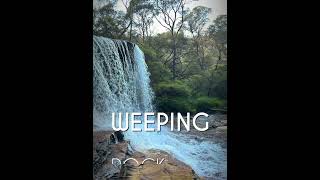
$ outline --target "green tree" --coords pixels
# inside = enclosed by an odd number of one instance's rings
[[[227,15],[220,15],[214,20],[214,24],[209,26],[208,30],[209,38],[210,36],[213,42],[212,45],[213,49],[216,49],[218,52],[218,59],[216,63],[216,69],[217,69],[219,64],[220,64],[225,60],[227,59]]]
[[[185,8],[186,0],[165,0],[167,1],[159,0],[155,0],[154,3],[154,16],[158,23],[165,28],[170,32],[172,41],[171,46],[171,48],[172,58],[170,58],[171,62],[172,80],[175,80],[177,76],[177,72],[176,72],[178,60],[179,58],[177,55],[177,38],[180,31],[183,26],[185,14]]]
[[[125,14],[123,12],[119,12],[115,10],[114,9],[116,2],[115,0],[107,0],[93,8],[93,33],[94,35],[103,36],[111,38],[117,38],[122,37],[128,28],[125,18]]]
[[[140,34],[142,38],[142,43],[144,43],[147,36],[148,38],[150,34],[150,27],[153,22],[153,15],[154,7],[150,0],[139,0],[137,3],[136,8],[137,20],[135,24],[137,28],[140,32]]]
[[[200,43],[204,41],[203,36],[203,31],[206,24],[208,20],[208,16],[211,11],[211,9],[203,6],[198,6],[194,8],[193,8],[191,12],[186,16],[187,26],[187,30],[192,34],[193,44],[195,45],[190,48],[195,49],[196,55],[195,60],[196,58],[201,69],[202,70],[206,69],[205,58],[205,50],[204,43]]]

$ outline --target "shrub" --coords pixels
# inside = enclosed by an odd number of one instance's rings
[[[224,100],[217,98],[212,98],[204,96],[202,97],[200,97],[195,100],[196,102],[195,101],[196,110],[199,112],[207,112],[211,110],[213,108],[220,108],[224,107],[226,103],[225,100]]]
[[[156,95],[160,97],[168,96],[171,97],[183,97],[187,98],[190,96],[191,92],[190,88],[185,84],[179,81],[176,81],[171,83],[167,82],[162,82],[157,85],[155,89]]]
[[[149,46],[143,45],[139,45],[140,48],[143,52],[144,53],[146,62],[150,61],[154,61],[157,60],[157,51]]]
[[[151,83],[152,87],[154,87],[160,83],[160,82],[169,81],[171,77],[171,73],[169,69],[162,64],[161,62],[153,61],[147,61],[148,69],[151,74],[150,79],[151,79]]]
[[[160,97],[156,99],[157,105],[156,103],[158,111],[163,112],[171,112],[178,113],[176,112],[185,113],[189,112],[191,113],[195,113],[196,110],[191,102],[188,98],[176,97]]]
[[[162,82],[156,85],[155,89],[156,97],[156,102],[157,110],[161,112],[177,112],[184,113],[189,112],[192,114],[198,112],[210,112],[214,108],[223,108],[226,104],[226,100],[218,98],[214,98],[206,96],[194,97],[191,93],[191,89],[186,82],[178,81],[172,82]]]
[[[156,104],[158,111],[165,112],[179,112],[183,113],[190,112],[192,113],[196,111],[191,100],[190,101],[191,91],[190,89],[187,85],[180,81],[175,81],[173,82],[162,82],[158,84],[157,85],[155,89],[156,97]]]

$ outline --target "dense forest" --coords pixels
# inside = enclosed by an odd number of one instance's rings
[[[145,58],[151,77],[151,84],[155,94],[155,104],[158,111],[167,112],[209,112],[216,108],[223,109],[227,107],[227,15],[220,15],[210,23],[209,18],[211,9],[203,6],[198,6],[190,9],[185,6],[189,2],[185,0],[119,0],[125,8],[124,12],[116,9],[117,0],[101,0],[94,6],[93,21],[93,34],[99,36],[130,41],[137,44],[145,54]],[[167,31],[159,34],[153,33],[151,28],[154,23],[160,24]]]

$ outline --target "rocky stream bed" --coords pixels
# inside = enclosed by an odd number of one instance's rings
[[[131,147],[130,142],[124,139],[121,133],[116,133],[112,131],[95,131],[93,135],[93,175],[95,180],[118,179],[142,180],[161,179],[193,180],[195,179],[226,180],[226,171],[216,172],[211,177],[200,176],[187,164],[175,158],[171,153],[156,149],[151,149],[142,153],[143,152],[136,151]],[[227,115],[211,115],[208,119],[210,127],[207,131],[202,132],[192,129],[188,132],[184,131],[174,132],[178,135],[183,134],[200,143],[203,141],[209,141],[213,143],[218,144],[225,149],[225,156],[226,158],[227,140]],[[121,164],[117,163],[112,164],[112,158],[117,158],[121,160]],[[143,162],[147,158],[153,158],[154,161],[150,160]],[[133,158],[138,161],[138,163],[133,160],[127,160],[129,158]],[[199,120],[199,126],[205,121]],[[165,160],[162,163],[158,163],[163,159]],[[124,164],[125,159],[126,163]]]

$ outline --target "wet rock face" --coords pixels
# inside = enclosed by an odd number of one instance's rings
[[[96,180],[104,180],[112,178],[118,178],[120,174],[121,168],[116,166],[112,165],[112,158],[118,158],[122,160],[126,159],[126,154],[128,150],[128,142],[123,140],[123,136],[121,142],[120,141],[116,144],[112,141],[112,137],[114,132],[110,131],[100,131],[98,132],[94,132],[93,137],[93,169],[94,177],[92,177]],[[120,133],[116,133],[119,137],[121,140]]]
[[[175,179],[188,180],[203,179],[198,177],[191,167],[187,165],[182,162],[177,160],[169,154],[163,151],[157,150],[150,150],[143,153],[135,151],[130,151],[128,147],[130,146],[129,142],[123,139],[123,135],[120,131],[118,133],[110,131],[99,131],[93,133],[93,179],[96,180],[119,179],[131,179],[135,180],[146,179]],[[159,162],[164,157],[164,161],[160,164],[157,164],[157,162],[150,161],[146,161],[142,163],[145,158],[151,158],[155,159],[159,158]],[[112,158],[117,158],[121,160],[122,164],[117,166],[112,164]],[[140,163],[138,164],[133,161],[129,161],[125,164],[122,163],[129,158],[134,158]],[[116,145],[112,140],[112,134],[116,135],[119,140]]]
[[[150,150],[144,153],[139,152],[135,152],[131,157],[135,158],[139,162],[139,166],[133,161],[129,161],[125,165],[123,169],[123,177],[127,179],[140,180],[166,179],[183,180],[198,180],[202,179],[193,171],[191,167],[176,159],[169,154],[163,151],[157,150]],[[143,159],[150,158],[157,159],[158,157],[159,161],[164,158],[164,161],[160,164],[155,163],[157,162],[151,161],[145,161],[142,165]]]

